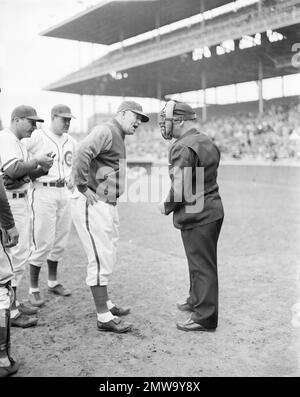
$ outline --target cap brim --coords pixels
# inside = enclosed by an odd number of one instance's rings
[[[67,118],[72,118],[76,119],[77,118],[70,113],[61,113],[59,114],[53,114],[56,116]]]
[[[141,121],[143,122],[147,122],[149,121],[149,117],[142,113],[135,110],[133,110],[131,111],[141,116],[142,117]]]
[[[27,116],[26,118],[30,120],[33,120],[39,122],[43,122],[45,121],[38,116]]]

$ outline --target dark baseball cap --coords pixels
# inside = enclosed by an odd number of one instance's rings
[[[71,110],[68,106],[61,104],[57,104],[59,105],[55,105],[51,110],[51,116],[58,116],[68,118],[76,118],[73,114],[72,116]]]
[[[120,105],[117,110],[117,114],[119,112],[128,111],[128,110],[133,112],[141,116],[142,117],[141,121],[143,122],[147,122],[149,121],[149,117],[143,113],[143,110],[141,105],[134,101],[123,101]]]
[[[183,119],[196,119],[196,114],[194,110],[191,106],[186,103],[182,102],[175,102],[173,113],[174,116],[182,116]]]
[[[39,122],[44,122],[44,120],[40,118],[37,114],[36,110],[33,107],[25,105],[20,105],[14,109],[11,115],[11,120],[15,119],[16,117],[21,118],[27,118],[27,119]]]

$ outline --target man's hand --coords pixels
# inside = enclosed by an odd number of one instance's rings
[[[19,240],[19,234],[16,228],[17,227],[14,227],[8,230],[3,230],[4,234],[4,239],[3,237],[4,245],[6,248],[10,248],[17,245]]]
[[[89,205],[93,205],[98,201],[98,197],[92,190],[88,188],[84,193],[81,193],[86,197],[87,201],[88,206]]]
[[[163,201],[159,203],[158,205],[159,211],[160,209],[161,214],[166,215],[165,210],[164,202]]]
[[[70,177],[70,178],[66,180],[67,186],[68,189],[73,193],[75,191],[75,187],[74,178]]]
[[[36,158],[38,165],[40,165],[46,173],[52,166],[54,161],[52,157],[51,158],[51,153],[48,154],[42,155]]]

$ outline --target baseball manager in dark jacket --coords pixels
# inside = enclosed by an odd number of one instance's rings
[[[124,101],[120,105],[115,116],[112,120],[94,127],[90,134],[80,143],[73,166],[74,177],[79,193],[74,195],[71,205],[74,223],[88,258],[87,275],[86,281],[91,290],[95,303],[97,315],[97,330],[121,333],[131,331],[131,324],[121,321],[119,317],[129,314],[130,309],[116,306],[109,298],[108,286],[112,272],[116,262],[117,244],[119,237],[119,219],[117,207],[118,198],[124,191],[126,178],[125,169],[126,152],[125,143],[125,136],[134,134],[141,123],[149,121],[149,117],[144,114],[141,105],[133,101]]]
[[[176,139],[169,149],[169,172],[171,180],[171,188],[165,201],[160,204],[161,213],[167,215],[173,212],[174,226],[180,230],[188,262],[190,281],[189,295],[185,303],[177,305],[179,310],[191,312],[191,317],[183,323],[177,323],[177,328],[186,331],[213,331],[217,328],[218,320],[218,286],[217,263],[217,244],[224,216],[222,203],[217,182],[217,171],[220,159],[220,151],[210,138],[197,129],[196,114],[190,106],[183,102],[169,101],[161,113],[160,125],[162,134],[165,139]]]

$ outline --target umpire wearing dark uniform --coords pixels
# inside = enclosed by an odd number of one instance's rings
[[[190,106],[182,102],[169,101],[161,113],[160,125],[162,134],[165,139],[176,139],[169,150],[169,170],[171,182],[171,187],[167,198],[160,206],[161,212],[166,215],[173,213],[174,226],[180,230],[188,262],[190,281],[189,296],[185,303],[177,305],[178,310],[192,312],[191,317],[183,323],[177,323],[177,328],[186,331],[213,331],[217,328],[218,320],[218,286],[217,263],[217,243],[224,216],[222,203],[217,182],[217,171],[220,159],[220,151],[210,138],[197,129],[196,114]]]

